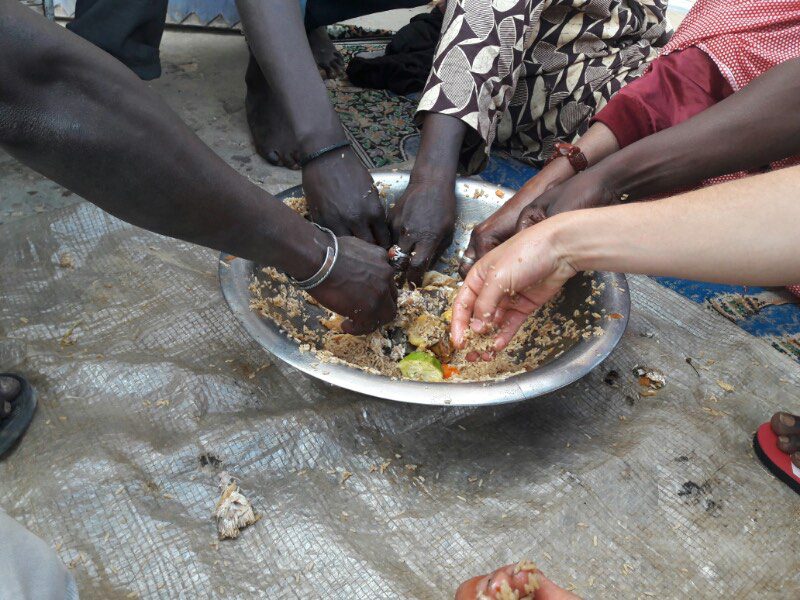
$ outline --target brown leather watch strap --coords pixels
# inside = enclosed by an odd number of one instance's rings
[[[576,173],[585,170],[588,166],[588,161],[585,155],[578,146],[564,142],[559,142],[555,144],[553,153],[549,159],[545,162],[545,166],[557,158],[563,156],[567,158]]]

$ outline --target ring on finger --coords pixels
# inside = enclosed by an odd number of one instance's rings
[[[400,246],[394,245],[387,251],[387,257],[390,264],[395,270],[400,271],[404,270],[407,266],[410,256],[401,250]]]

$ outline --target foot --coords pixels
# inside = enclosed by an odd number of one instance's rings
[[[0,423],[12,414],[13,407],[13,403],[21,391],[21,386],[18,380],[12,377],[4,376],[0,376]]]
[[[27,382],[21,378],[8,373],[0,373],[0,459],[15,446],[24,433],[31,421],[36,407],[35,395]]]
[[[532,563],[524,561],[517,564],[507,565],[487,575],[475,577],[461,584],[456,593],[455,600],[492,600],[508,598],[516,598],[520,600],[580,600],[579,597],[558,587],[544,576]]]
[[[312,30],[308,35],[308,42],[321,75],[325,79],[335,79],[344,75],[344,58],[336,49],[327,32],[327,28],[323,26]]]
[[[257,152],[261,156],[271,164],[292,169],[299,169],[299,155],[295,138],[285,125],[283,111],[277,101],[277,95],[272,93],[266,80],[254,56],[250,53],[249,62],[245,80],[247,85],[246,106],[247,119]]]
[[[771,419],[771,427],[773,431],[778,437],[778,448],[782,451],[790,455],[793,464],[800,469],[800,416],[798,416],[783,412],[778,412],[773,415]]]

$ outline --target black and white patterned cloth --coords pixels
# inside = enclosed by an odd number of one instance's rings
[[[489,150],[493,144],[538,167],[550,155],[556,142],[572,140],[586,131],[590,119],[622,86],[639,76],[669,38],[670,29],[666,16],[667,0],[448,0],[440,39],[429,78],[419,104],[417,117],[420,121],[427,111],[455,116],[470,126],[461,155],[462,170],[472,174],[486,166]]]

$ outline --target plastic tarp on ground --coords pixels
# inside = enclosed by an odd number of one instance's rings
[[[132,228],[85,203],[29,218],[5,228],[0,257],[0,366],[26,375],[38,391],[41,406],[20,448],[0,464],[0,506],[52,544],[75,573],[84,598],[448,598],[462,579],[524,557],[535,559],[554,580],[593,598],[787,598],[800,596],[799,497],[761,468],[751,450],[751,433],[778,408],[800,412],[798,366],[718,316],[639,276],[631,279],[634,309],[630,326],[620,347],[602,367],[564,391],[516,405],[477,410],[437,409],[379,401],[323,385],[271,360],[233,320],[218,289],[216,254]],[[223,469],[236,476],[262,518],[235,540],[217,543],[212,511],[219,496],[216,474]],[[645,398],[631,370],[638,364],[664,371],[667,387]],[[611,369],[620,374],[613,386],[603,381]]]

